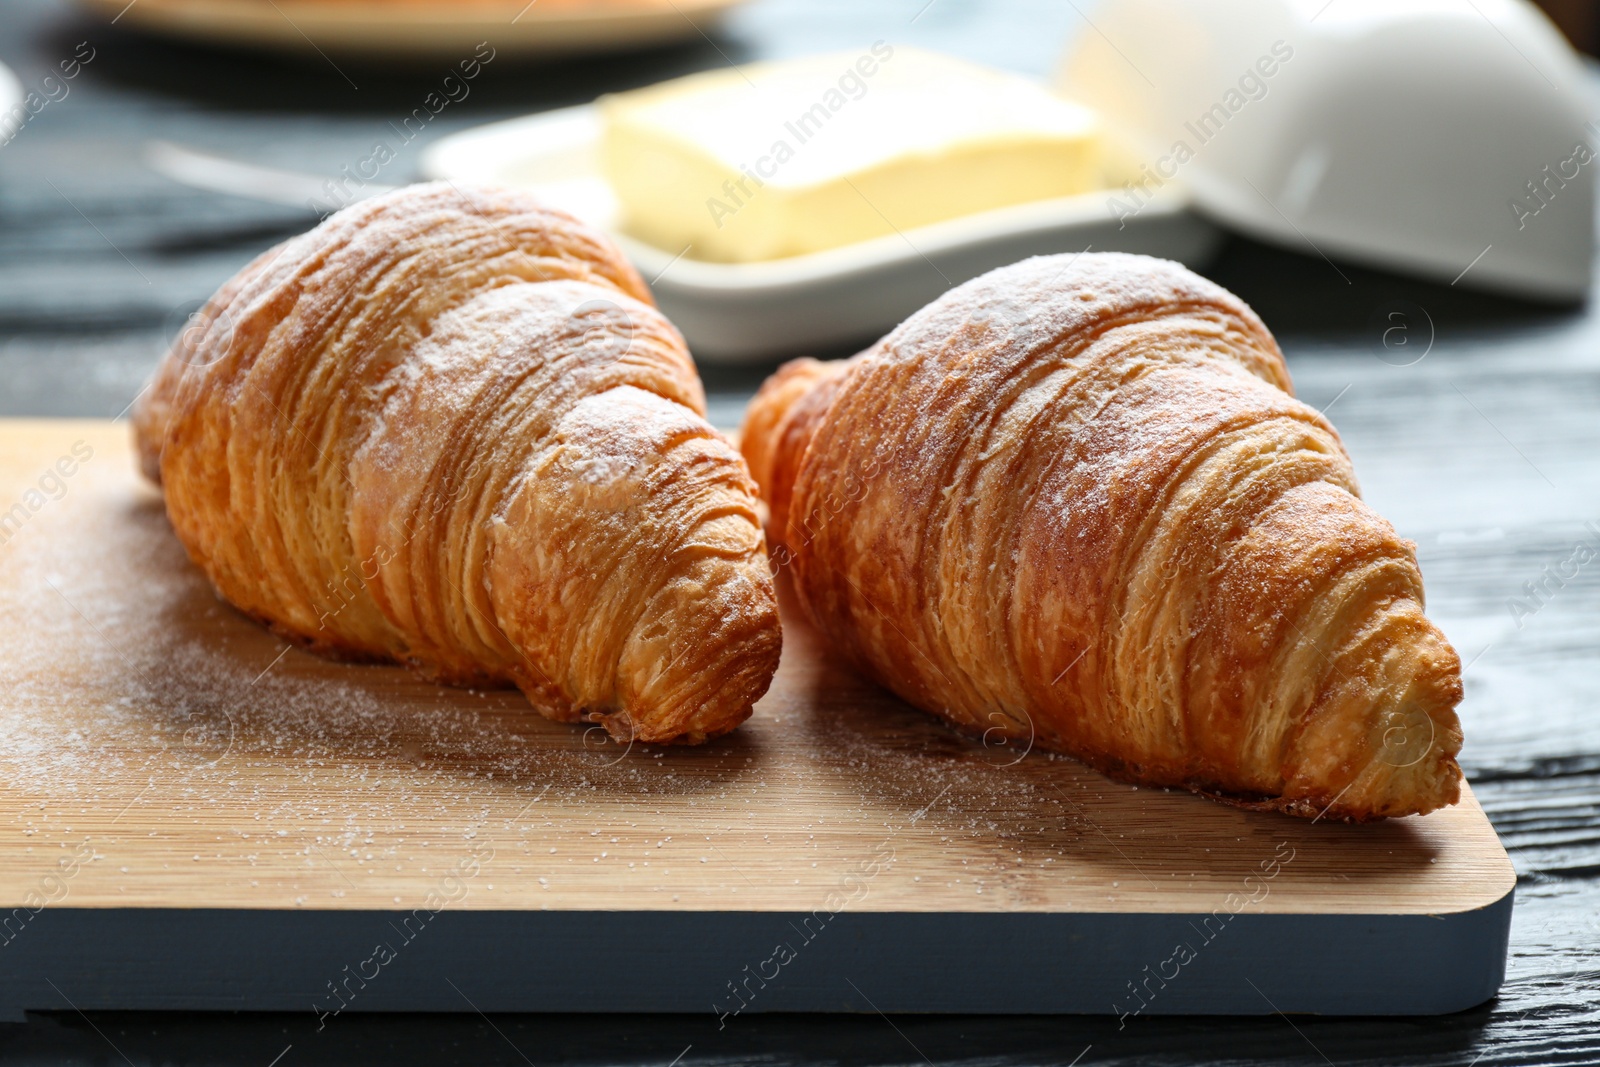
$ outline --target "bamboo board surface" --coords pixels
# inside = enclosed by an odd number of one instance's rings
[[[1264,913],[1446,913],[1484,907],[1514,884],[1511,866],[1470,791],[1456,807],[1428,816],[1355,827],[1244,812],[1181,793],[1116,784],[1066,758],[966,739],[823,660],[813,636],[789,618],[781,672],[749,723],[727,738],[699,748],[621,748],[602,733],[541,720],[515,691],[476,692],[433,687],[396,668],[333,664],[292,648],[217,600],[168,528],[159,496],[135,477],[122,423],[13,422],[0,425],[0,503],[44,503],[8,533],[0,593],[0,869],[0,906],[16,906],[86,840],[92,853],[66,884],[72,907],[389,908],[419,901],[470,856],[482,862],[456,906],[465,909],[724,909],[807,912],[842,893],[856,910],[928,912],[1096,911],[1209,913],[1238,893]],[[82,460],[69,477],[45,473],[76,447]]]

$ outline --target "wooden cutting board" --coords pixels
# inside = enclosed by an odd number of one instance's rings
[[[713,1030],[755,1011],[1230,1013],[1432,1013],[1463,1009],[1493,996],[1503,976],[1515,872],[1473,795],[1431,816],[1357,827],[1244,812],[1181,793],[1116,784],[1064,757],[965,739],[828,662],[814,637],[788,613],[782,669],[748,725],[700,748],[621,748],[600,733],[541,720],[516,693],[435,688],[396,668],[338,665],[293,649],[217,600],[170,532],[159,496],[135,477],[123,423],[18,420],[0,424],[0,1014],[32,1009],[249,1009],[317,1012],[321,1024],[345,1010],[556,1010],[701,1012]]]

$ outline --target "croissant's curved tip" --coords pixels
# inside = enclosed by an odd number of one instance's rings
[[[746,707],[741,711],[716,717],[716,721],[701,728],[694,728],[678,731],[652,731],[648,729],[636,729],[631,722],[621,722],[611,716],[606,719],[605,726],[616,740],[630,743],[637,742],[648,745],[671,746],[697,746],[731,733],[744,723],[752,713],[752,707]]]
[[[1192,792],[1246,810],[1275,812],[1318,822],[1368,823],[1393,818],[1428,814],[1459,802],[1463,775],[1453,755],[1436,750],[1416,774],[1385,774],[1381,765],[1370,767],[1342,789],[1324,788],[1308,794],[1275,796],[1237,795],[1205,785],[1190,785]]]
[[[707,641],[677,656],[672,663],[647,670],[650,678],[637,688],[633,713],[627,724],[617,721],[617,728],[629,730],[632,738],[648,744],[700,744],[733,731],[751,717],[755,704],[766,694],[780,661],[782,641],[774,600],[763,607],[759,598],[718,628],[706,627]]]
[[[1358,822],[1413,815],[1424,815],[1459,802],[1462,773],[1454,756],[1438,751],[1415,768],[1396,769],[1380,763],[1369,766],[1343,795],[1336,795],[1321,805],[1321,798],[1308,798],[1309,806],[1318,806],[1318,817]]]
[[[1263,807],[1319,821],[1367,822],[1433,813],[1461,800],[1461,767],[1455,757],[1461,750],[1461,728],[1452,702],[1432,707],[1411,706],[1374,719],[1365,764],[1343,782],[1300,782],[1285,796],[1262,801]]]

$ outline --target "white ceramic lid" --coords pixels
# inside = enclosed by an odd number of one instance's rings
[[[0,63],[0,145],[7,144],[25,122],[26,114],[18,105],[23,104],[24,96],[20,82],[10,69]]]
[[[1594,239],[1594,172],[1600,165],[1600,131],[1590,125],[1587,89],[1579,60],[1554,26],[1527,0],[1105,0],[1065,58],[1058,83],[1064,92],[1101,110],[1143,164],[1146,189],[1170,179],[1186,183],[1203,211],[1241,231],[1296,248],[1472,286],[1558,302],[1584,298],[1589,291]],[[1107,199],[1113,216],[1136,209],[1143,192],[1125,188]]]

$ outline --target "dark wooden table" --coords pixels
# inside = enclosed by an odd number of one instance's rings
[[[1581,540],[1600,538],[1600,311],[1543,308],[1407,280],[1235,238],[1207,272],[1251,301],[1285,344],[1301,396],[1329,411],[1355,457],[1368,499],[1418,545],[1434,615],[1467,662],[1464,764],[1520,872],[1507,982],[1496,1002],[1458,1016],[1415,1019],[1136,1019],[1121,1031],[1111,1018],[747,1017],[720,1035],[698,1018],[352,1017],[320,1035],[306,1017],[42,1016],[0,1029],[0,1061],[7,1063],[440,1063],[839,1064],[1184,1063],[1429,1064],[1600,1063],[1600,563],[1591,563],[1520,618],[1510,606]],[[0,12],[0,55],[31,87],[87,40],[95,58],[0,154],[0,415],[116,416],[137,392],[176,327],[215,287],[261,249],[315,221],[308,211],[185,189],[153,173],[142,161],[147,141],[162,138],[264,164],[328,175],[365,157],[390,120],[410,112],[445,72],[435,63],[399,70],[215,52],[138,37],[80,18],[59,0],[7,0]],[[641,55],[534,65],[498,59],[425,137],[737,60],[859,45],[879,38],[937,48],[1041,75],[1082,22],[1073,6],[1040,0],[899,0],[757,0],[713,38]],[[703,368],[718,411],[733,411],[768,368]],[[1382,347],[1377,317],[1399,299],[1426,310],[1432,328],[1413,314],[1412,348]],[[421,138],[384,171],[384,181],[411,177]]]

